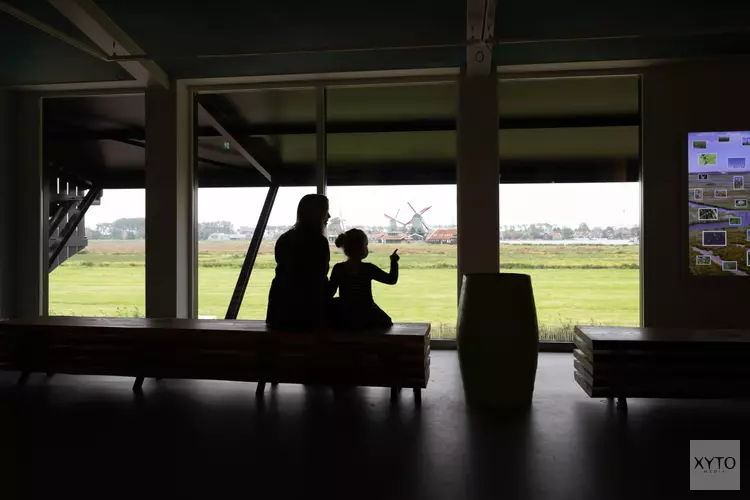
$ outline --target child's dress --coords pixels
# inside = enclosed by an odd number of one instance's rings
[[[371,328],[386,328],[392,326],[392,320],[374,301],[372,294],[372,280],[391,285],[396,284],[398,279],[398,262],[391,262],[390,274],[385,272],[374,264],[362,262],[355,263],[347,262],[336,264],[333,268],[330,280],[333,295],[338,287],[339,293],[339,299],[334,301],[334,324],[336,328],[355,330]]]

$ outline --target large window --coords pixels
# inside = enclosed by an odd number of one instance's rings
[[[87,211],[84,221],[68,243],[67,248],[53,265],[49,277],[49,315],[58,315],[124,317],[145,317],[145,191],[141,189],[107,190],[103,191],[101,196]],[[63,220],[53,237],[53,241],[58,238],[65,225]],[[68,197],[86,194],[82,192],[78,194],[66,193]]]
[[[591,183],[587,184],[521,184],[500,186],[501,254],[501,271],[528,273],[532,279],[542,340],[571,341],[575,324],[633,326],[640,325],[639,274],[640,200],[638,183]]]
[[[394,322],[421,322],[432,323],[432,338],[454,338],[457,312],[456,192],[455,185],[431,186],[378,186],[332,187],[328,189],[332,219],[328,229],[329,238],[332,242],[340,231],[355,227],[363,230],[368,234],[370,254],[368,260],[387,271],[389,267],[389,256],[397,249],[401,257],[399,282],[394,287],[373,282],[373,293],[376,303],[391,316]],[[344,252],[332,246],[331,264],[345,260]]]
[[[269,188],[203,188],[199,190],[198,219],[199,254],[198,265],[198,299],[199,317],[224,319],[266,196]],[[282,187],[278,192],[242,304],[238,319],[265,319],[269,288],[274,274],[275,264],[273,250],[276,239],[295,223],[297,204],[303,195],[316,192],[314,187]]]

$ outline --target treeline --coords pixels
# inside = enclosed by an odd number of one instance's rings
[[[145,218],[120,218],[113,222],[97,224],[95,228],[86,227],[86,234],[89,239],[96,240],[126,240],[145,239],[146,233]]]
[[[146,235],[146,218],[120,218],[113,222],[97,224],[94,228],[86,227],[86,233],[87,237],[92,240],[130,240],[145,239]],[[211,234],[219,233],[228,234],[234,234],[235,230],[233,224],[228,221],[217,221],[213,222],[204,222],[199,224],[198,231],[198,236],[200,240],[207,240]]]
[[[501,238],[505,240],[549,240],[560,239],[567,240],[577,238],[604,239],[623,239],[640,238],[640,227],[636,225],[629,227],[615,227],[611,226],[603,227],[598,226],[591,228],[585,223],[581,223],[576,229],[566,226],[560,226],[547,223],[536,223],[534,224],[510,225],[501,227]]]
[[[576,238],[607,239],[625,239],[640,238],[640,227],[636,225],[629,227],[590,227],[585,223],[581,223],[578,227],[574,228],[546,223],[536,223],[501,226],[501,238],[505,240],[552,240],[557,239],[568,240]],[[145,239],[146,235],[145,218],[120,218],[113,222],[97,224],[95,228],[86,228],[86,235],[93,240],[112,240]],[[198,239],[207,241],[212,234],[235,234],[235,229],[232,223],[228,221],[199,222],[198,229]],[[380,227],[368,228],[376,232],[387,230]],[[444,227],[437,225],[433,228]]]

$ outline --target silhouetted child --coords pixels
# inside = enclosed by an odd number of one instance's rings
[[[359,229],[350,229],[337,237],[335,243],[338,248],[343,248],[345,254],[348,258],[346,262],[336,264],[333,268],[330,279],[331,287],[331,296],[339,289],[339,299],[335,300],[334,313],[334,326],[345,329],[386,328],[392,326],[392,319],[374,302],[371,284],[372,280],[391,285],[395,285],[398,281],[399,259],[396,249],[390,257],[390,272],[386,273],[376,265],[362,261],[369,255],[367,235]]]

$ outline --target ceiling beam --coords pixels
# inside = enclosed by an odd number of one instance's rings
[[[271,183],[271,174],[268,169],[261,164],[256,157],[257,153],[250,151],[259,146],[259,141],[252,141],[248,138],[237,134],[232,127],[232,123],[237,122],[239,116],[234,107],[224,96],[216,94],[205,94],[197,96],[197,103],[203,110],[210,124],[231,146],[236,151]]]
[[[492,69],[492,43],[494,35],[495,14],[496,0],[467,0],[466,22],[467,26],[466,71],[469,76],[484,76],[489,75]]]
[[[609,115],[587,116],[537,117],[501,118],[498,123],[498,130],[577,128],[618,127],[640,126],[639,115],[626,113]],[[454,131],[457,129],[455,119],[444,119],[391,120],[385,121],[361,121],[331,122],[326,125],[327,134]],[[144,130],[138,127],[104,130],[83,130],[67,127],[63,121],[57,121],[52,129],[46,129],[46,137],[55,140],[144,140]],[[291,135],[313,135],[317,132],[315,123],[299,122],[301,123],[277,123],[234,125],[231,130],[237,137]],[[196,130],[197,137],[216,137],[222,135],[212,126],[199,126]]]
[[[47,0],[50,4],[86,35],[96,45],[109,56],[136,56],[145,54],[133,39],[123,30],[92,0]],[[144,86],[160,86],[169,89],[169,76],[153,61],[145,60],[118,62],[133,78]]]

